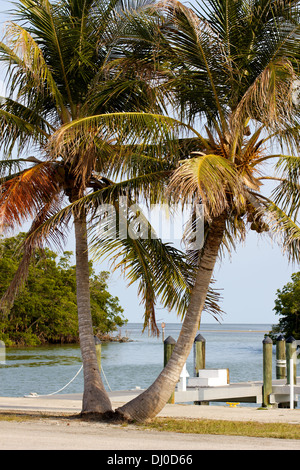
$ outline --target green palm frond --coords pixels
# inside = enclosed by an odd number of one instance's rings
[[[22,107],[18,105],[13,109],[2,104],[0,107],[0,132],[3,137],[0,142],[0,146],[3,150],[5,155],[11,155],[16,147],[20,153],[29,148],[38,142],[44,144],[49,135],[48,132],[47,123],[40,118],[32,119],[32,116],[26,116],[18,111]],[[38,119],[40,121],[41,127],[37,123]]]
[[[174,119],[165,116],[147,113],[131,112],[129,113],[108,113],[79,119],[61,127],[57,132],[52,135],[47,146],[48,153],[54,158],[62,157],[66,162],[70,162],[74,167],[74,174],[84,175],[89,168],[88,164],[90,161],[90,168],[99,171],[117,168],[118,162],[122,162],[123,168],[125,162],[124,155],[130,155],[133,147],[136,155],[139,151],[144,155],[148,149],[155,146],[161,155],[175,155],[178,148],[178,138],[185,132],[190,132],[191,128]],[[110,158],[105,158],[106,153]],[[105,165],[102,169],[100,164]],[[100,166],[99,170],[96,165]]]
[[[1,184],[10,179],[21,174],[22,170],[24,170],[24,166],[28,165],[28,160],[26,159],[8,159],[4,160],[0,160],[0,182]]]
[[[70,142],[79,140],[82,145],[86,142],[88,146],[93,139],[106,139],[108,143],[109,141],[127,143],[132,145],[137,143],[141,146],[142,144],[149,145],[159,139],[164,143],[168,141],[172,144],[172,137],[181,131],[186,130],[191,130],[191,128],[176,119],[166,116],[149,113],[130,112],[126,113],[117,112],[85,117],[76,120],[63,126],[53,135],[52,140],[53,149],[57,148],[57,153],[62,153],[64,147]]]
[[[186,312],[189,302],[189,297],[195,278],[196,266],[191,263],[185,253],[168,243],[163,243],[142,213],[142,210],[138,216],[138,220],[135,224],[136,211],[132,214],[129,206],[128,216],[121,212],[120,206],[115,205],[117,220],[125,225],[127,236],[117,236],[114,230],[115,214],[106,214],[104,219],[99,220],[103,214],[97,219],[94,215],[92,225],[90,229],[91,235],[91,256],[96,260],[109,258],[113,269],[121,271],[129,284],[138,283],[138,292],[145,307],[144,322],[144,329],[150,322],[153,333],[158,333],[155,318],[155,307],[157,302],[169,310],[173,310],[183,318]],[[221,310],[218,304],[219,296],[211,288],[204,308],[215,316],[220,315]],[[107,226],[107,230],[99,232],[99,222]]]
[[[290,180],[291,181],[295,182],[299,181],[300,173],[300,157],[296,155],[281,155],[277,163],[276,168],[280,174],[282,174],[284,178],[286,178]]]
[[[281,247],[283,247],[283,251],[287,254],[288,258],[290,261],[299,263],[300,259],[299,252],[300,254],[300,227],[295,220],[290,217],[279,207],[273,202],[269,200],[269,203],[265,203],[265,209],[264,216],[266,219],[275,239],[277,238]]]
[[[272,197],[275,203],[280,205],[285,212],[290,216],[293,216],[297,219],[300,203],[299,195],[300,193],[300,187],[299,183],[300,179],[300,158],[295,155],[280,155],[276,165],[276,170],[279,175],[279,183],[272,193]]]
[[[205,213],[208,217],[219,214],[228,208],[228,192],[234,195],[237,205],[239,205],[240,195],[243,194],[243,186],[240,177],[228,160],[219,155],[211,154],[198,156],[183,162],[181,166],[175,171],[170,181],[169,190],[175,198],[180,199],[185,203],[190,203],[195,199],[200,200],[204,207]]]
[[[13,79],[11,82],[12,86],[10,92],[12,96],[16,93],[19,100],[32,98],[39,96],[41,100],[46,91],[51,98],[52,98],[63,121],[69,120],[68,116],[68,112],[64,104],[63,98],[58,88],[52,73],[47,63],[40,47],[26,29],[17,24],[11,23],[7,29],[4,39],[0,44],[1,60],[5,60],[10,64],[11,72]]]

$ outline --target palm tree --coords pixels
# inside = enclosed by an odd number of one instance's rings
[[[139,29],[146,39],[150,23],[155,32],[155,43],[149,57],[149,44],[143,59],[154,60],[161,77],[160,82],[173,107],[188,124],[197,124],[197,129],[190,128],[193,139],[198,140],[198,148],[179,162],[169,181],[169,200],[174,203],[200,202],[204,209],[206,224],[204,246],[196,254],[198,265],[181,332],[172,356],[167,365],[152,385],[135,399],[116,410],[126,418],[140,421],[154,417],[163,407],[173,391],[192,346],[201,318],[201,314],[215,265],[222,248],[231,248],[246,236],[248,229],[277,236],[291,259],[299,261],[299,242],[300,230],[292,216],[298,208],[299,148],[299,100],[295,99],[297,83],[299,85],[300,33],[298,2],[271,0],[205,0],[197,11],[171,0],[153,7],[150,16],[144,18],[144,32],[140,16]],[[267,180],[280,183],[271,196],[264,184]],[[291,155],[282,155],[282,148],[287,148]],[[284,171],[281,175],[276,174],[282,167]],[[284,212],[284,206],[289,207],[290,212]],[[205,134],[199,133],[198,128],[204,129]],[[281,149],[272,152],[274,146]]]
[[[0,46],[1,62],[7,66],[8,96],[2,99],[0,108],[1,146],[4,156],[0,163],[1,181],[0,211],[2,231],[18,227],[28,220],[34,219],[22,247],[23,257],[13,281],[1,301],[2,308],[7,312],[27,275],[30,259],[36,247],[48,243],[62,245],[66,237],[70,220],[74,221],[76,252],[76,268],[79,332],[84,374],[84,391],[82,412],[110,416],[112,412],[111,402],[101,380],[97,364],[90,306],[88,250],[88,224],[99,222],[98,205],[106,201],[111,202],[118,208],[118,199],[126,193],[128,201],[133,202],[133,193],[151,194],[158,200],[164,198],[163,183],[174,167],[158,156],[157,135],[164,136],[179,124],[166,117],[141,113],[145,110],[159,110],[161,106],[154,87],[145,81],[142,68],[133,70],[127,67],[122,73],[109,62],[117,64],[125,55],[116,39],[126,25],[122,2],[115,0],[104,2],[69,0],[53,3],[48,1],[20,0],[16,14],[18,22],[9,24]],[[181,313],[185,311],[194,270],[185,260],[183,253],[154,239],[147,242],[147,246],[140,240],[122,240],[128,259],[134,259],[137,267],[131,271],[132,282],[139,281],[139,288],[145,307],[145,326],[150,321],[153,332],[157,331],[155,312],[157,295],[161,296],[164,305]],[[206,306],[214,315],[219,312],[216,294],[210,291]],[[132,170],[129,180],[115,182],[106,176],[122,176],[121,165]],[[94,120],[100,128],[100,132],[94,133]],[[104,245],[109,250],[111,246],[105,236]],[[125,139],[130,145],[120,145]],[[141,153],[147,147],[148,155]]]
[[[84,392],[82,412],[112,413],[111,403],[102,382],[97,363],[92,325],[90,305],[87,229],[87,207],[75,205],[65,218],[60,217],[54,229],[43,231],[42,227],[69,202],[73,204],[87,193],[108,187],[111,183],[105,176],[114,159],[117,149],[114,137],[117,120],[122,120],[127,111],[157,109],[153,88],[131,71],[121,77],[114,77],[112,72],[106,67],[110,60],[111,47],[124,25],[121,9],[125,6],[121,1],[65,0],[58,2],[27,0],[19,0],[16,12],[16,22],[9,23],[0,46],[1,61],[7,68],[8,96],[2,99],[0,108],[1,146],[4,156],[1,162],[1,194],[0,198],[1,226],[3,230],[22,225],[26,220],[34,219],[23,246],[24,255],[13,281],[1,304],[8,309],[27,274],[29,261],[35,247],[43,244],[45,240],[59,244],[64,237],[69,220],[73,217],[75,233],[77,293],[79,332],[84,372]],[[81,137],[77,135],[76,148],[68,142],[60,154],[53,152],[51,137],[72,122],[101,112],[103,117],[103,134],[87,146],[80,146]],[[118,58],[116,51],[112,58]]]

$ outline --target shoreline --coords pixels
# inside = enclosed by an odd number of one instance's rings
[[[162,411],[158,415],[158,417],[192,419],[211,419],[237,421],[253,421],[265,423],[287,423],[300,424],[300,409],[271,408],[261,409],[260,405],[254,406],[241,406],[231,407],[227,404],[221,405],[215,405],[199,406],[191,404],[166,404]],[[80,413],[82,404],[82,394],[56,394],[58,395],[46,396],[6,397],[0,397],[0,413],[15,412],[29,413],[33,412],[48,413]],[[144,390],[122,390],[109,393],[113,409],[120,407],[140,394]]]

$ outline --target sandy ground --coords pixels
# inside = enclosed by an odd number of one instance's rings
[[[166,450],[183,451],[196,450],[300,450],[300,440],[294,440],[223,436],[166,433],[138,430],[133,426],[110,425],[102,423],[91,423],[61,418],[65,414],[75,414],[81,411],[81,395],[58,395],[49,397],[14,398],[8,397],[0,397],[0,413],[11,411],[26,413],[31,412],[53,414],[52,418],[18,422],[14,421],[0,421],[0,450],[105,450],[110,451],[133,450]],[[300,424],[300,410],[276,409],[260,410],[254,407],[238,406],[232,409],[228,405],[220,406],[207,406],[179,405],[166,405],[159,416],[214,419],[241,421],[280,422]],[[115,408],[131,398],[130,395],[115,394],[111,398]]]

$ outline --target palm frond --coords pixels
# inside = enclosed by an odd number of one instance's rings
[[[53,177],[54,170],[52,164],[47,162],[38,164],[29,169],[25,170],[18,175],[6,180],[1,186],[0,205],[0,214],[1,228],[4,230],[9,227],[14,226],[20,226],[27,220],[35,216],[47,202],[57,195],[59,189]]]
[[[2,148],[5,155],[11,155],[17,144],[19,154],[21,153],[29,148],[33,145],[37,145],[37,143],[43,144],[49,135],[43,127],[39,127],[37,123],[25,118],[18,112],[20,108],[21,106],[18,107],[19,109],[15,109],[16,113],[13,113],[5,109],[4,105],[0,105],[0,133],[1,137],[0,148]]]
[[[91,242],[91,257],[96,260],[109,258],[113,270],[121,270],[129,286],[138,282],[138,293],[145,308],[144,319],[144,329],[150,322],[153,333],[158,333],[155,317],[155,307],[157,302],[170,311],[174,311],[183,318],[188,307],[190,292],[194,283],[196,268],[182,251],[174,247],[169,243],[164,243],[157,236],[153,228],[140,210],[137,220],[135,211],[131,212],[132,206],[128,206],[128,214],[124,214],[121,206],[115,205],[115,212],[106,212],[103,220],[103,210],[99,216],[94,217],[90,228]],[[211,288],[204,308],[215,316],[222,312],[218,305],[219,296]],[[115,231],[116,213],[118,222],[124,224],[126,234],[119,233],[120,237]],[[98,230],[101,223],[104,230]]]
[[[30,98],[36,99],[36,95],[42,98],[46,91],[57,107],[63,122],[68,120],[68,112],[64,104],[64,101],[49,67],[44,57],[40,47],[26,29],[15,23],[11,23],[7,29],[4,39],[0,44],[1,60],[8,63],[11,76],[11,99],[15,93],[18,100],[26,100],[25,103]]]
[[[228,208],[228,191],[232,194],[238,205],[240,200],[239,196],[243,193],[243,186],[238,174],[228,160],[219,155],[211,154],[198,156],[183,162],[181,166],[175,171],[170,181],[169,190],[175,198],[181,199],[183,203],[190,203],[195,199],[200,200],[204,207],[205,215],[208,217],[219,214]]]
[[[293,100],[293,91],[294,83],[297,77],[291,62],[285,58],[279,58],[269,63],[261,73],[248,88],[239,103],[235,111],[233,121],[235,126],[239,122],[243,122],[248,118],[261,122],[270,129],[284,130],[287,125],[291,125],[296,118],[297,112]]]
[[[269,200],[269,203],[265,203],[265,209],[264,216],[266,219],[275,239],[277,239],[281,247],[283,247],[283,252],[287,254],[288,258],[291,262],[295,262],[299,263],[300,259],[299,252],[300,254],[300,228],[296,221],[290,217],[279,207],[273,202]]]
[[[280,155],[276,165],[276,169],[279,174],[279,183],[272,192],[272,197],[275,203],[280,205],[281,208],[290,216],[297,218],[300,205],[299,192],[300,187],[299,183],[300,179],[300,158],[295,155]]]

